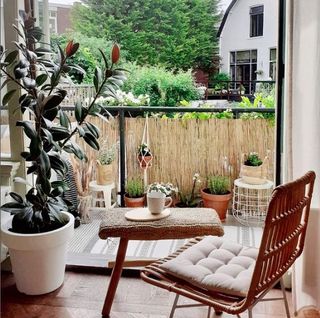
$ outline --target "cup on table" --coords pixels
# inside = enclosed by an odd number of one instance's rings
[[[161,192],[149,192],[151,193],[147,193],[147,206],[151,214],[160,214],[162,211],[170,206],[172,202],[172,198],[170,197],[167,198],[165,194]],[[166,205],[165,203],[167,199],[168,203]]]

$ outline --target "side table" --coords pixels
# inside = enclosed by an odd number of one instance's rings
[[[256,185],[244,183],[241,178],[234,181],[233,198],[233,209],[232,209],[234,217],[242,224],[248,226],[262,226],[264,223],[269,202],[272,193],[273,187],[273,181],[268,180],[263,184]]]
[[[96,209],[104,209],[114,207],[115,203],[112,206],[111,202],[111,198],[112,190],[113,189],[115,188],[115,184],[113,183],[105,185],[97,185],[96,180],[89,182],[89,189],[92,194],[92,206],[95,207],[97,202],[104,202],[105,207],[101,208],[101,207]],[[103,193],[103,198],[97,198],[98,191]]]
[[[102,317],[106,318],[110,317],[110,313],[118,284],[121,275],[129,240],[150,240],[173,239],[190,238],[198,236],[210,235],[223,236],[224,232],[221,222],[217,214],[213,209],[203,208],[170,208],[171,214],[166,218],[155,221],[130,221],[125,218],[125,212],[132,210],[129,208],[115,208],[107,211],[100,226],[99,233],[100,239],[108,239],[108,237],[120,237],[120,242],[117,253],[115,264],[113,268],[102,311]]]

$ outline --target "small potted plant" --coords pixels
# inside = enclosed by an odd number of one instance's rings
[[[232,197],[230,190],[230,181],[228,177],[216,175],[212,175],[207,178],[207,188],[201,189],[201,197],[203,201],[203,206],[205,207],[214,209],[218,214],[221,221],[225,221],[228,207],[230,201]]]
[[[116,153],[118,145],[118,143],[116,143],[109,147],[107,143],[104,143],[101,148],[98,154],[96,162],[97,162],[96,179],[96,181],[98,185],[102,185],[111,184],[113,181],[113,173],[112,164],[114,161],[116,157]]]
[[[148,186],[147,192],[149,193],[152,192],[161,192],[165,194],[167,196],[165,197],[170,197],[174,196],[174,194],[178,192],[178,188],[174,187],[172,183],[164,183],[154,182]]]
[[[145,168],[151,166],[151,161],[153,157],[153,156],[149,147],[146,143],[141,143],[138,148],[137,152],[138,156],[138,160],[140,164],[140,167]]]
[[[175,207],[197,207],[199,204],[201,199],[197,193],[197,185],[201,183],[200,176],[198,173],[195,173],[193,177],[192,189],[190,193],[185,193],[181,191],[178,191],[178,202],[174,203]]]
[[[144,207],[145,197],[143,180],[142,180],[138,178],[133,178],[129,180],[128,179],[126,186],[126,192],[124,198],[125,203],[126,207]]]
[[[250,152],[249,154],[244,154],[242,160],[243,164],[241,166],[240,172],[240,176],[245,183],[252,184],[263,184],[267,181],[267,176],[268,156],[266,156],[264,160],[260,158],[258,153],[254,152]]]

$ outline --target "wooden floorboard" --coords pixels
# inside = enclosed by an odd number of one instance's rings
[[[3,272],[1,279],[1,318],[96,318],[100,317],[107,286],[109,281],[109,276],[105,275],[90,273],[82,273],[67,271],[63,286],[57,290],[49,294],[41,296],[28,296],[21,294],[16,290],[13,275],[9,273]],[[122,277],[119,284],[112,310],[111,317],[118,318],[163,318],[168,317],[174,297],[174,294],[168,292],[145,283],[138,278],[134,277]],[[281,318],[286,317],[282,301],[271,302],[259,303],[254,309],[254,318],[266,318],[268,317]],[[174,318],[203,318],[207,317],[207,311],[205,307],[199,308],[178,309]],[[270,296],[276,297],[280,294],[280,290],[273,290]],[[291,298],[291,293],[287,291],[292,315],[293,317]],[[225,314],[219,317],[227,318],[234,317],[229,315]],[[301,316],[301,318],[314,318],[317,316]],[[212,314],[211,318],[216,317]]]

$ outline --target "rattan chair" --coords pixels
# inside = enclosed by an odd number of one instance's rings
[[[290,317],[288,305],[283,284],[282,277],[300,254],[303,250],[313,188],[316,173],[310,171],[301,178],[289,183],[275,187],[268,208],[261,244],[259,249],[243,247],[240,253],[238,245],[233,246],[230,242],[219,242],[224,238],[211,237],[195,238],[172,255],[148,265],[141,272],[141,278],[148,283],[177,293],[170,316],[172,318],[176,308],[195,306],[195,304],[177,305],[179,294],[209,307],[208,318],[212,307],[218,313],[224,312],[238,316],[245,311],[249,311],[249,318],[252,318],[252,309],[258,301],[269,300],[263,298],[274,285],[280,282],[283,294],[283,298],[273,298],[272,300],[280,299],[284,300],[287,317]],[[227,248],[223,260],[215,258],[215,255],[223,254],[221,248]],[[231,275],[220,274],[229,269]],[[234,273],[243,265],[243,270],[239,273]],[[233,255],[230,251],[234,251],[238,255]],[[234,288],[240,282],[240,287]],[[221,262],[221,266],[215,266]],[[216,267],[214,270],[209,266]]]

